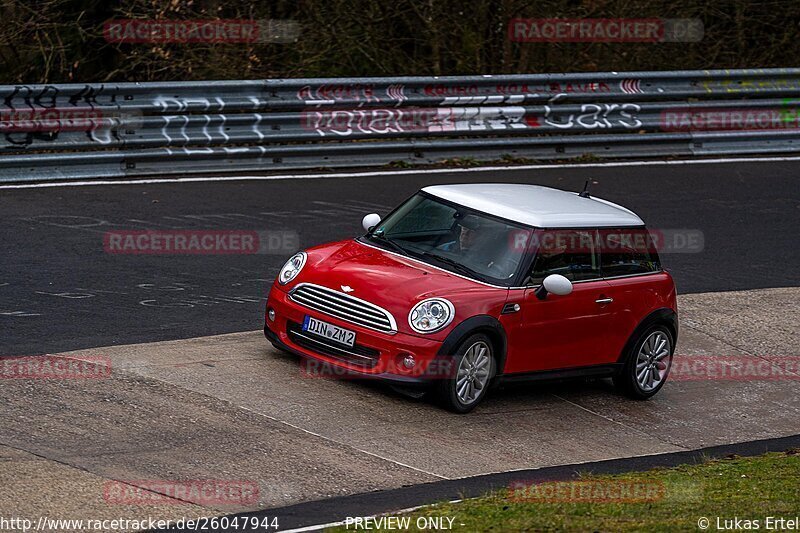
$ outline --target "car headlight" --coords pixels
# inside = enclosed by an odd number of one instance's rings
[[[408,320],[409,324],[414,331],[421,333],[431,333],[439,330],[447,326],[454,319],[455,311],[453,304],[448,300],[441,298],[430,298],[423,301],[414,306],[409,314]]]
[[[300,272],[306,263],[307,255],[305,252],[298,252],[287,261],[281,269],[278,278],[279,284],[284,285],[292,281]]]

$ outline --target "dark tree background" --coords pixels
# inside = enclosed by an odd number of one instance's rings
[[[800,1],[767,1],[722,0],[705,3],[680,0],[580,0],[561,2],[550,0],[276,0],[268,2],[233,0],[203,2],[190,0],[135,0],[118,4],[100,0],[55,0],[33,1],[2,0],[0,32],[0,83],[34,83],[178,80],[399,75],[445,75],[630,70],[654,70],[796,66],[800,61]],[[698,18],[704,22],[706,36],[698,43],[513,43],[507,39],[508,20],[517,17],[535,18],[618,17]],[[122,18],[149,19],[292,19],[302,28],[297,42],[288,44],[123,44],[106,42],[102,31],[104,21]]]

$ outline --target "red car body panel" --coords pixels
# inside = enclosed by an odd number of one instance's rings
[[[416,302],[435,296],[447,297],[456,305],[456,314],[453,324],[476,314],[492,313],[498,316],[507,297],[508,289],[489,286],[457,275],[416,260],[396,254],[353,240],[346,240],[307,250],[308,258],[307,266],[298,277],[282,289],[287,291],[299,283],[305,282],[314,283],[338,290],[342,285],[351,286],[354,290],[353,295],[382,307],[393,314],[397,322],[398,332],[440,342],[446,337],[449,328],[430,334],[421,334],[412,330],[407,321],[407,317],[411,308]]]
[[[606,281],[599,280],[574,284],[573,292],[565,297],[551,296],[541,301],[535,294],[535,289],[526,289],[520,292],[522,309],[518,331],[512,336],[514,340],[510,343],[506,371],[510,373],[558,369],[599,364],[601,360],[607,360],[612,348],[606,341],[607,332],[611,325],[611,312],[608,306],[597,305],[594,301],[608,290]]]
[[[276,311],[276,321],[267,323],[267,327],[276,334],[280,342],[306,357],[318,360],[351,373],[370,375],[396,374],[412,377],[426,371],[430,363],[435,357],[442,342],[398,332],[394,335],[382,333],[308,309],[289,299],[289,295],[282,288],[272,287],[267,304]],[[287,326],[290,321],[301,325],[306,314],[357,332],[357,344],[379,350],[381,355],[378,363],[375,367],[367,369],[318,352],[309,350],[295,342],[287,333]],[[419,362],[413,371],[404,371],[397,358],[406,353],[413,353]],[[320,368],[320,375],[324,378],[329,370]],[[307,371],[309,375],[313,375],[316,367],[308,367]]]
[[[606,293],[615,301],[607,307],[612,312],[611,325],[606,335],[610,346],[619,349],[610,354],[607,362],[613,362],[617,360],[625,344],[644,317],[659,309],[668,309],[677,315],[677,302],[675,284],[669,273],[662,271],[645,275],[606,279],[609,286]]]
[[[509,334],[508,353],[505,372],[510,373],[562,369],[616,363],[626,343],[642,320],[652,312],[664,308],[677,312],[674,284],[669,274],[664,271],[641,276],[575,283],[572,293],[566,297],[551,296],[544,300],[537,299],[534,288],[525,289],[519,297],[512,296],[510,301],[518,301],[522,308],[520,319]],[[605,305],[596,301],[612,297],[612,302]]]
[[[476,315],[485,314],[498,317],[507,299],[508,289],[489,286],[411,259],[352,240],[347,240],[307,249],[307,263],[302,272],[287,285],[273,284],[267,304],[276,311],[276,322],[266,324],[286,345],[304,355],[365,374],[397,373],[410,376],[423,374],[437,354],[449,332],[462,321]],[[397,323],[397,333],[391,334],[378,331],[309,309],[289,299],[288,294],[299,283],[312,283],[339,291],[343,285],[353,287],[352,295],[377,305],[392,313]],[[306,314],[341,327],[356,331],[358,344],[379,350],[381,355],[378,365],[368,369],[311,351],[293,342],[286,332],[287,319],[301,324]],[[449,326],[435,333],[421,334],[412,330],[406,319],[414,303],[434,296],[447,297],[456,307],[455,318]],[[413,372],[407,371],[398,364],[398,355],[412,353],[418,362]]]
[[[610,364],[616,363],[629,339],[643,319],[661,308],[677,313],[675,288],[671,276],[663,271],[637,276],[574,283],[573,293],[566,296],[551,295],[542,300],[536,297],[534,288],[507,288],[488,285],[355,240],[346,240],[307,249],[307,264],[296,278],[284,286],[275,281],[271,289],[267,306],[277,312],[275,322],[266,321],[266,327],[281,343],[300,354],[361,375],[413,377],[423,375],[440,353],[444,341],[459,324],[475,316],[490,316],[501,324],[507,340],[505,364],[498,372],[509,374]],[[393,314],[397,324],[397,332],[393,334],[377,331],[309,309],[289,298],[289,292],[299,283],[312,283],[339,291],[343,285],[353,288],[352,295],[381,307]],[[287,333],[287,321],[301,323],[307,315],[356,332],[358,344],[378,350],[381,356],[376,366],[367,369],[305,348],[295,343]],[[408,323],[408,313],[417,302],[431,297],[445,297],[455,306],[455,318],[446,328],[431,334],[416,333]],[[406,353],[412,353],[419,364],[412,370],[405,369],[399,362]],[[507,303],[519,303],[520,311],[507,314],[502,312]],[[613,298],[609,304],[598,304],[597,299]]]

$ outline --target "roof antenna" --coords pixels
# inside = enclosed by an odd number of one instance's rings
[[[587,179],[584,186],[583,190],[579,193],[579,196],[583,198],[590,198],[589,190],[590,182],[591,184],[591,179]]]

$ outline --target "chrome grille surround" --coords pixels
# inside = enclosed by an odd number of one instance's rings
[[[384,309],[374,304],[324,286],[304,282],[299,284],[290,291],[289,296],[291,300],[309,309],[370,329],[394,335],[397,331],[397,324],[392,314]]]

